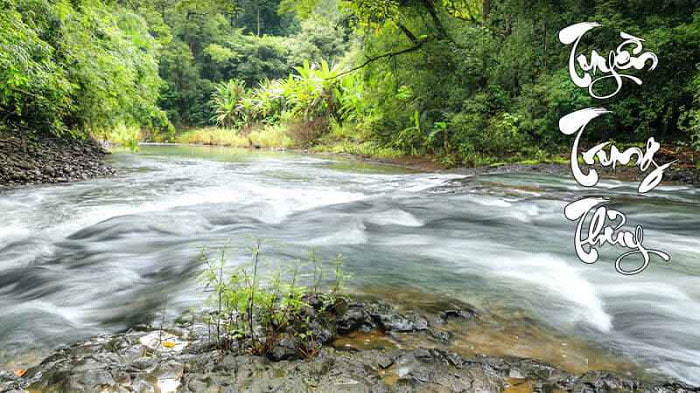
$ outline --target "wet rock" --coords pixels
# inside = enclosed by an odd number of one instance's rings
[[[340,334],[347,334],[356,331],[361,331],[368,332],[376,327],[372,318],[363,305],[359,304],[354,304],[348,306],[343,315],[337,320],[337,329]]]
[[[447,331],[441,330],[432,329],[428,331],[432,337],[439,342],[444,343],[449,343],[452,337],[451,333]]]
[[[501,393],[515,380],[526,382],[536,392],[576,392],[699,393],[700,389],[674,382],[654,384],[603,372],[591,372],[581,375],[574,375],[531,359],[475,357],[468,358],[447,350],[431,348],[403,349],[372,349],[349,352],[323,347],[315,358],[300,360],[298,354],[298,344],[291,335],[283,337],[268,356],[253,356],[237,347],[224,351],[210,344],[207,327],[193,317],[180,319],[179,326],[165,329],[171,334],[189,343],[181,352],[148,348],[157,330],[132,331],[108,337],[101,337],[59,350],[20,378],[9,372],[0,372],[0,392],[26,392],[33,390],[48,392],[92,393],[105,391],[130,393],[137,392],[170,393],[219,392],[251,393],[274,392],[321,392],[350,393],[468,392]],[[337,316],[338,325],[355,332],[367,323],[385,327],[413,329],[402,333],[402,337],[409,335],[426,336],[426,330],[414,330],[427,324],[425,317],[413,312],[398,313],[389,305],[373,303],[348,306],[346,314]]]
[[[291,360],[295,360],[300,358],[299,354],[297,350],[297,344],[295,340],[291,338],[284,338],[273,348],[269,356],[270,360],[274,361]]]
[[[452,320],[470,320],[476,316],[476,312],[474,310],[470,310],[452,309],[453,310],[448,310],[441,312],[439,316],[442,320],[446,322]]]
[[[112,175],[115,171],[102,162],[102,158],[109,153],[93,140],[80,140],[62,139],[46,136],[20,138],[10,135],[2,134],[0,138],[0,189],[25,185],[44,183],[54,183],[84,180],[90,178]]]
[[[131,372],[140,373],[150,373],[154,371],[158,367],[158,363],[157,359],[153,358],[149,358],[143,357],[145,358],[140,358],[136,360],[130,364],[127,370]]]
[[[384,355],[380,355],[377,360],[377,364],[380,368],[385,369],[389,368],[390,367],[394,364],[394,359],[389,356]]]
[[[634,391],[639,388],[638,383],[635,381],[620,378],[608,373],[600,372],[589,372],[578,378],[574,385],[574,390],[579,390],[583,391],[590,390],[593,392],[606,392],[629,391]]]
[[[386,331],[401,332],[414,332],[427,330],[429,326],[427,319],[415,313],[407,313],[405,316],[397,313],[390,312],[388,313],[384,313],[378,314],[378,319],[382,328]]]

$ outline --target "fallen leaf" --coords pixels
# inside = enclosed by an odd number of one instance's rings
[[[12,372],[17,376],[20,377],[24,376],[27,372],[27,370],[25,369],[17,369]]]

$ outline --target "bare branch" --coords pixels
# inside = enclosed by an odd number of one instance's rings
[[[397,27],[400,29],[413,44],[417,45],[419,44],[419,40],[418,39],[406,26],[399,22],[396,22]]]
[[[363,63],[348,70],[342,72],[329,79],[335,79],[361,69],[374,62],[382,59],[391,58],[404,54],[413,52],[419,50],[429,40],[425,39],[426,40],[417,41],[417,44],[411,47],[400,50],[395,52],[391,52],[376,56],[370,57]]]

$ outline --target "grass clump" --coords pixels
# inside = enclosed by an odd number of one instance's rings
[[[207,302],[216,309],[208,314],[207,321],[210,328],[210,337],[217,348],[226,351],[239,351],[266,356],[274,360],[313,357],[320,349],[322,345],[333,337],[333,324],[338,313],[338,304],[342,303],[342,295],[348,275],[343,271],[343,258],[340,254],[331,262],[323,262],[314,251],[310,251],[308,262],[294,261],[277,267],[263,275],[262,266],[261,244],[259,240],[251,250],[251,261],[229,272],[225,272],[226,247],[219,251],[217,259],[211,259],[203,249],[200,260],[206,265],[201,277],[204,284],[211,294]],[[309,264],[312,268],[306,273]]]
[[[286,127],[283,125],[266,125],[261,128],[253,129],[248,135],[249,140],[255,146],[263,148],[291,148],[295,146],[295,142],[292,137],[288,133]]]
[[[211,127],[210,127],[188,131],[180,135],[176,139],[176,143],[192,144],[215,145],[237,147],[248,147],[250,144],[249,140],[234,130]]]
[[[357,156],[368,158],[389,159],[394,159],[406,156],[403,152],[390,147],[381,146],[377,143],[372,141],[368,141],[357,143],[346,141],[340,141],[330,144],[326,144],[318,145],[313,148],[313,151],[320,152],[338,154],[351,154]]]
[[[139,144],[143,137],[140,127],[132,126],[128,126],[124,124],[119,124],[114,127],[101,131],[95,133],[94,137],[97,139],[103,140],[115,146],[123,147],[135,152],[139,150]]]
[[[176,138],[176,143],[224,146],[242,148],[289,148],[294,146],[294,141],[288,134],[284,126],[278,125],[266,125],[258,128],[242,130],[209,127],[187,131]]]

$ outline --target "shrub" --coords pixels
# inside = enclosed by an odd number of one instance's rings
[[[139,150],[139,142],[143,139],[141,131],[138,127],[120,124],[106,131],[96,133],[95,135],[98,139],[102,139],[114,145],[127,148],[134,152]]]
[[[308,147],[315,143],[320,137],[328,131],[329,127],[328,119],[324,117],[319,117],[310,121],[297,121],[290,124],[287,130],[288,133],[294,141],[297,146],[304,147]]]
[[[343,271],[343,257],[339,254],[328,268],[313,250],[309,254],[310,274],[311,280],[304,282],[301,261],[295,261],[288,265],[285,273],[279,268],[266,275],[262,273],[261,241],[257,241],[251,252],[251,262],[225,273],[226,247],[220,251],[218,259],[213,261],[203,249],[200,258],[205,265],[202,280],[211,293],[209,300],[216,308],[209,316],[208,322],[215,332],[216,345],[223,350],[239,349],[259,355],[271,355],[274,348],[286,337],[291,338],[299,355],[309,357],[316,354],[322,342],[330,337],[320,337],[324,328],[319,328],[318,324],[323,322],[326,314],[333,313],[336,302],[341,295],[348,277]],[[330,287],[324,291],[323,286],[328,269],[331,269]]]
[[[215,90],[212,96],[212,104],[215,114],[213,118],[217,125],[224,128],[240,127],[248,124],[248,117],[252,110],[252,102],[246,99],[246,90],[244,82],[233,79],[223,82],[215,86]]]

